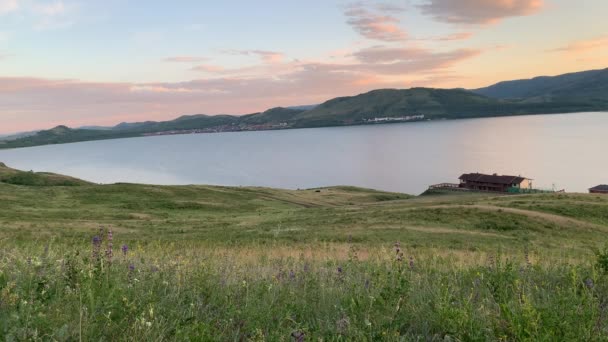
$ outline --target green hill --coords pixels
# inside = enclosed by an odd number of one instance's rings
[[[533,101],[544,102],[579,102],[608,103],[608,67],[607,69],[586,71],[566,74],[550,77],[546,76],[538,77],[531,79],[508,81],[498,83],[489,87],[472,90],[478,94],[499,99],[526,99],[528,103]]]
[[[3,163],[0,162],[0,183],[27,186],[77,186],[90,184],[90,183],[82,180],[62,175],[44,172],[31,172],[22,171],[10,168]]]
[[[261,113],[246,115],[240,117],[240,122],[259,125],[260,124],[278,124],[286,122],[292,122],[297,116],[306,111],[302,109],[294,109],[279,107],[276,108],[273,108]]]
[[[503,101],[492,99],[463,90],[457,89],[446,89],[415,88],[406,90],[390,89],[377,90],[351,97],[342,97],[330,100],[311,110],[302,113],[296,116],[297,125],[304,127],[309,126],[342,125],[352,123],[360,123],[367,119],[372,119],[376,117],[400,117],[406,115],[425,115],[427,119],[442,118],[455,118],[479,115],[487,111],[508,104]]]

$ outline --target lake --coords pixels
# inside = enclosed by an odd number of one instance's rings
[[[534,179],[534,187],[565,189],[569,192],[586,192],[589,187],[608,182],[608,113],[578,113],[393,124],[249,132],[160,136],[87,142],[0,151],[0,160],[12,167],[24,170],[56,172],[99,183],[129,182],[163,184],[202,184],[275,187],[296,189],[335,185],[350,185],[415,194],[422,193],[431,183],[456,182],[461,173],[476,172],[522,175]]]

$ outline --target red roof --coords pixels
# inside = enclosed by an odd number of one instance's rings
[[[520,184],[528,178],[519,176],[497,175],[498,174],[490,175],[483,174],[477,173],[471,173],[469,174],[464,174],[458,178],[466,182],[477,182],[482,183],[501,184],[505,185],[516,184]]]

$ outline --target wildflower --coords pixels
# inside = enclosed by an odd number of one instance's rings
[[[400,242],[396,242],[394,245],[396,254],[396,260],[400,262],[403,260],[403,251],[401,250],[401,246]]]
[[[340,265],[337,269],[338,274],[342,274],[343,270],[341,266]]]
[[[305,341],[305,332],[295,331],[291,333],[291,337],[293,338],[293,341],[297,342],[301,342]]]
[[[594,282],[591,278],[587,278],[584,282],[585,286],[589,289],[593,289],[594,285]]]
[[[129,248],[128,249],[128,245],[124,244],[123,244],[121,248],[123,254],[126,258],[127,253]]]
[[[410,269],[413,269],[414,267],[414,260],[412,256],[410,256],[409,259],[409,265]]]
[[[346,317],[344,317],[342,318],[336,322],[336,326],[338,333],[343,334],[345,334],[349,328],[350,324],[350,322],[348,318]]]
[[[107,235],[107,240],[106,257],[109,263],[113,262],[112,261],[113,253],[113,234],[111,229],[109,229]]]
[[[97,235],[93,237],[92,242],[92,255],[93,259],[99,259],[100,250],[101,246],[101,240],[100,236]]]
[[[532,264],[531,263],[529,256],[529,251],[527,247],[526,246],[524,254],[527,267],[531,267]]]
[[[370,280],[368,279],[366,279],[364,285],[364,286],[366,290],[369,289],[370,285]]]
[[[133,263],[130,263],[128,266],[128,279],[130,283],[134,280],[134,276],[135,266]]]
[[[495,261],[493,255],[489,255],[488,258],[488,262],[490,270],[491,269],[493,269],[495,265]]]
[[[292,270],[290,270],[289,276],[290,280],[295,280],[296,276],[294,271]]]

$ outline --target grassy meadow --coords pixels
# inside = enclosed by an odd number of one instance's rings
[[[487,194],[434,194],[415,196],[349,187],[295,190],[244,187],[135,185],[131,184],[98,185],[58,175],[17,171],[0,164],[0,339],[10,341],[38,340],[43,341],[371,341],[433,341],[608,340],[608,252],[603,249],[608,231],[608,196],[573,194],[549,194],[506,196]]]

